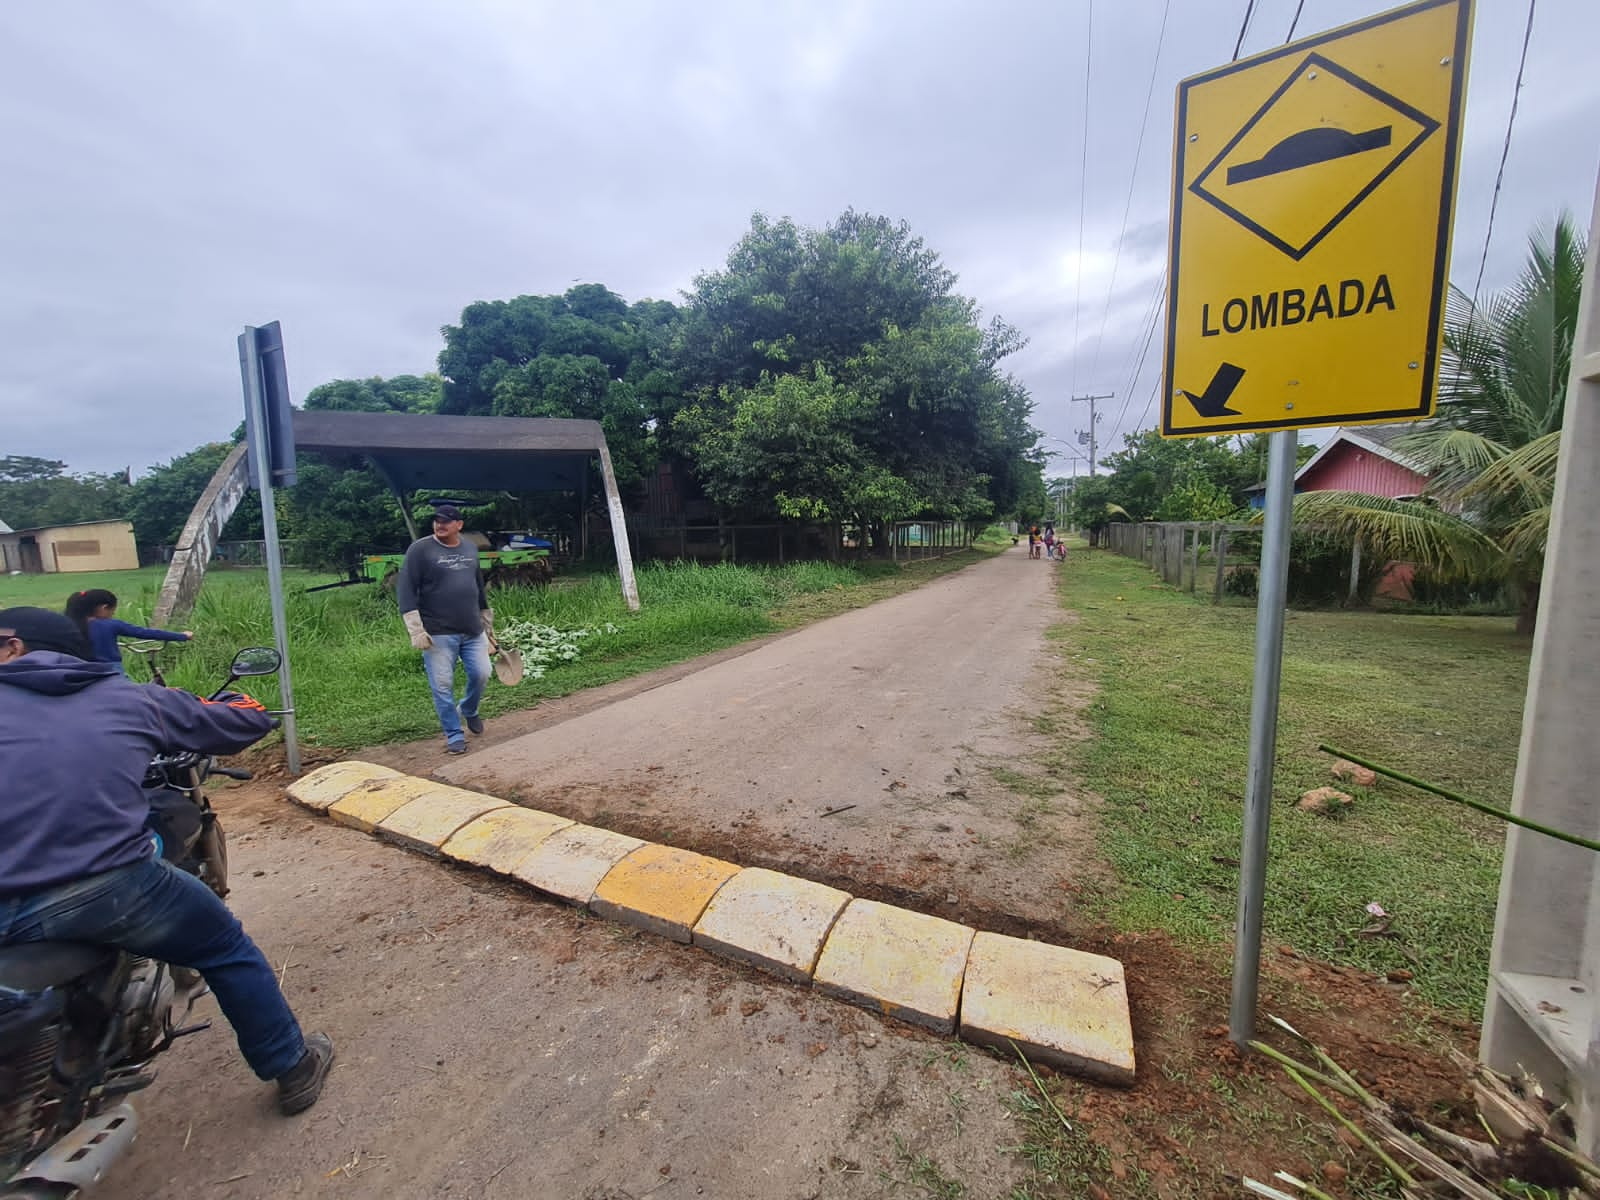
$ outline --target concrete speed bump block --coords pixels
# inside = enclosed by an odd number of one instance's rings
[[[431,790],[393,812],[378,823],[377,833],[409,847],[430,854],[438,854],[441,846],[463,827],[489,812],[512,806],[499,798],[435,783]]]
[[[587,825],[575,824],[551,835],[510,871],[512,875],[536,888],[579,905],[587,905],[600,882],[618,862],[646,844],[641,840]]]
[[[973,941],[962,992],[960,1034],[963,1039],[1011,1053],[1010,1040],[1030,1059],[1111,1083],[1131,1086],[1135,1080],[1135,1061],[1123,964],[1112,958],[980,931]]]
[[[795,982],[808,982],[829,929],[851,898],[849,894],[827,886],[761,868],[747,868],[732,877],[715,894],[692,932],[693,943],[713,952],[742,961]]]
[[[963,977],[975,931],[970,927],[872,901],[855,899],[844,909],[827,938],[815,970],[815,985],[824,993],[945,1034],[955,1031]]]
[[[615,865],[598,884],[589,905],[596,914],[636,926],[683,943],[690,943],[693,928],[718,890],[743,868],[725,861],[663,845],[645,844]]]
[[[288,786],[287,793],[292,800],[315,811],[324,812],[354,789],[369,782],[400,777],[400,773],[389,768],[365,762],[352,760],[326,765],[297,779]]]
[[[442,853],[447,857],[507,875],[551,835],[574,824],[571,820],[540,811],[512,806],[490,811],[462,827],[443,844]]]
[[[327,812],[334,820],[367,833],[373,833],[381,822],[398,809],[424,795],[440,790],[446,786],[433,781],[397,774],[392,778],[379,778],[357,786],[329,807]]]

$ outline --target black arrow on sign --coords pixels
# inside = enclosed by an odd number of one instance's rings
[[[1237,410],[1228,407],[1227,403],[1245,373],[1245,369],[1225,361],[1219,367],[1202,396],[1186,390],[1182,392],[1202,417],[1213,418],[1225,415],[1240,415]]]

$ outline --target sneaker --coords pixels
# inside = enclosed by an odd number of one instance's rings
[[[447,743],[446,749],[446,753],[454,755],[464,754],[467,749],[465,741]]]
[[[277,1080],[280,1112],[287,1117],[307,1110],[317,1102],[334,1059],[334,1049],[331,1041],[325,1034],[315,1033],[306,1038],[306,1050],[300,1061]]]
[[[468,730],[475,735],[480,735],[484,732],[485,724],[480,715],[475,714],[468,716],[463,714],[463,719]]]

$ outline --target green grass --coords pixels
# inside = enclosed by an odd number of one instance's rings
[[[1528,643],[1514,635],[1510,620],[1344,612],[1291,612],[1287,622],[1265,911],[1266,939],[1332,961],[1378,971],[1409,969],[1423,998],[1470,1015],[1482,1006],[1504,835],[1504,823],[1393,782],[1368,790],[1339,785],[1357,797],[1352,810],[1335,819],[1296,810],[1300,793],[1330,783],[1330,758],[1315,749],[1324,741],[1488,802],[1509,807],[1528,663]],[[1079,550],[1067,568],[1061,602],[1079,617],[1054,629],[1071,672],[1100,684],[1086,716],[1092,734],[1066,753],[1082,784],[1105,799],[1102,847],[1121,881],[1100,900],[1105,915],[1125,929],[1161,928],[1201,946],[1228,940],[1234,920],[1247,756],[1255,615],[1168,589],[1137,561]],[[1392,914],[1391,937],[1361,936],[1372,900]]]
[[[642,610],[629,613],[614,575],[590,573],[559,579],[547,589],[497,589],[490,594],[498,621],[532,620],[564,630],[617,628],[585,639],[579,657],[515,688],[490,687],[483,710],[488,717],[651,670],[869,603],[987,557],[980,551],[902,564],[797,563],[782,568],[646,564],[637,571]],[[305,589],[336,578],[289,570],[286,574],[286,607],[299,734],[308,747],[335,750],[438,734],[438,728],[416,651],[409,645],[393,599],[368,584],[307,594]],[[193,613],[173,626],[195,630],[195,642],[162,648],[161,659],[169,684],[206,693],[222,681],[234,651],[245,645],[272,645],[273,635],[265,570],[212,568]],[[148,623],[165,569],[149,568],[125,573],[0,577],[0,606],[30,603],[59,610],[73,590],[105,586],[119,596],[118,617],[137,624]],[[252,693],[277,708],[277,686],[269,679],[251,682]],[[129,675],[147,679],[146,665],[127,654]]]

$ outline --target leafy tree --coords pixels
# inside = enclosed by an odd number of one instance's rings
[[[1516,283],[1475,309],[1467,295],[1453,287],[1447,305],[1437,418],[1394,444],[1431,477],[1424,495],[1412,503],[1346,492],[1309,493],[1296,499],[1296,518],[1337,525],[1381,557],[1413,561],[1446,580],[1492,573],[1508,581],[1520,594],[1519,631],[1532,633],[1536,615],[1581,289],[1585,244],[1571,217],[1562,214],[1551,228],[1533,232],[1527,261]]]
[[[128,488],[127,476],[124,472],[69,474],[63,461],[16,455],[0,458],[0,516],[14,529],[122,518]]]
[[[825,457],[808,470],[825,478],[853,471],[868,479],[879,523],[895,516],[986,516],[1015,507],[1025,494],[1043,500],[1038,468],[1026,458],[1038,434],[1027,425],[1032,406],[1022,385],[998,371],[998,362],[1023,344],[1017,332],[999,321],[980,327],[976,305],[953,292],[955,277],[905,224],[847,210],[836,222],[818,231],[756,215],[723,269],[698,276],[686,307],[673,358],[683,389],[684,421],[669,404],[658,409],[665,447],[686,459],[713,497],[729,494],[723,486],[730,461],[759,461],[765,442],[732,455],[730,437],[759,438],[765,423],[748,419],[747,404],[788,404],[844,423],[828,437],[812,429],[811,452]],[[751,516],[794,512],[795,493],[775,478],[765,488],[751,475],[739,503]],[[837,494],[822,507],[834,512],[842,501]],[[834,400],[819,406],[817,389]]]
[[[869,409],[859,394],[841,387],[819,366],[812,375],[767,376],[752,388],[723,387],[716,409],[694,405],[680,412],[673,423],[678,437],[693,448],[702,484],[713,501],[740,516],[762,516],[773,511],[786,518],[816,521],[856,521],[867,527],[913,515],[923,503],[909,482],[873,461],[856,439]]]

